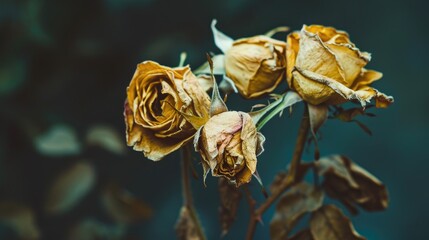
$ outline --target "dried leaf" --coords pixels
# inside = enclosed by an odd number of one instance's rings
[[[72,208],[93,188],[96,180],[96,174],[94,168],[89,163],[85,162],[78,162],[58,176],[48,192],[45,204],[45,209],[48,213],[53,214],[60,214],[70,210]]]
[[[310,229],[313,236],[315,240],[364,240],[365,238],[359,235],[354,228],[350,220],[343,214],[341,210],[336,207],[332,205],[326,205],[312,213],[310,221]]]
[[[220,219],[222,231],[222,236],[225,236],[228,232],[230,228],[235,220],[238,208],[242,195],[241,191],[236,186],[232,184],[225,178],[221,177],[219,180],[220,208],[219,206]]]
[[[340,200],[353,213],[357,213],[357,209],[353,206],[357,205],[368,211],[375,211],[384,210],[388,205],[388,195],[387,190],[383,183],[371,174],[344,156],[336,155],[325,157],[316,162],[315,165],[318,170],[319,175],[324,176],[323,186],[330,197]]]
[[[210,116],[212,116],[228,111],[228,109],[225,103],[221,97],[219,91],[217,83],[213,73],[213,62],[210,56],[210,55],[207,54],[207,59],[210,66],[211,71],[211,75],[213,83],[213,89],[211,101],[210,110]]]
[[[216,25],[217,21],[216,19],[213,19],[211,24],[211,28],[213,33],[215,45],[224,53],[226,53],[232,45],[234,41],[233,39],[216,29]]]
[[[102,125],[98,125],[91,128],[87,133],[86,140],[89,145],[93,145],[101,147],[116,154],[120,155],[125,153],[126,147],[122,136],[114,129],[108,126]]]
[[[306,183],[301,183],[296,185],[283,195],[276,207],[276,211],[270,225],[270,229],[271,239],[285,239],[291,231],[299,219],[306,213],[314,211],[323,205],[324,192]]]
[[[140,220],[149,218],[152,214],[152,210],[147,204],[136,198],[130,193],[122,189],[118,186],[114,184],[109,184],[104,190],[102,198],[102,202],[105,208],[112,219],[119,223],[134,223]]]
[[[0,202],[0,222],[5,224],[10,227],[16,232],[20,239],[40,239],[40,234],[39,230],[36,225],[35,218],[33,211],[29,208],[21,204],[13,202]]]
[[[310,125],[312,133],[315,139],[316,139],[316,134],[319,128],[324,124],[328,117],[328,106],[323,104],[317,105],[308,104],[308,108]]]
[[[345,109],[339,108],[341,109],[336,109],[339,111],[333,116],[336,118],[340,120],[345,122],[349,122],[353,120],[356,116],[365,114],[365,109],[364,109],[360,107],[356,107],[356,108]]]
[[[35,138],[34,141],[35,148],[43,155],[57,157],[61,156],[76,155],[81,152],[81,147],[79,143],[75,132],[71,127],[64,125],[57,124],[53,126],[46,132]]]
[[[286,240],[314,240],[314,237],[313,237],[311,232],[310,229],[304,229],[295,234]]]
[[[212,57],[211,58],[213,62],[213,74],[216,75],[223,75],[225,74],[224,63],[224,56],[223,54],[219,54]],[[211,74],[210,66],[209,62],[205,62],[205,63],[192,72],[197,75],[204,74]]]
[[[175,227],[177,238],[180,240],[203,240],[203,237],[200,236],[198,232],[197,225],[198,224],[191,215],[191,211],[185,206],[182,206],[179,217],[176,223]]]

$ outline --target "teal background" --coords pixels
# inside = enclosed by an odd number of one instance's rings
[[[386,211],[374,213],[363,212],[352,219],[357,231],[369,239],[429,239],[427,222],[429,194],[427,184],[429,161],[427,152],[429,85],[427,76],[429,49],[427,2],[415,0],[347,1],[323,1],[311,0],[293,1],[275,0],[267,1],[247,0],[192,1],[82,0],[31,0],[23,1],[1,0],[0,7],[0,200],[9,199],[23,201],[35,209],[39,226],[45,239],[63,239],[66,231],[72,224],[89,215],[95,216],[108,224],[112,223],[98,208],[95,193],[91,193],[73,212],[59,217],[46,217],[41,209],[44,191],[55,174],[75,161],[74,157],[57,159],[45,157],[36,152],[32,144],[32,138],[58,122],[70,125],[82,136],[90,125],[101,123],[109,124],[122,133],[124,129],[122,114],[126,88],[134,72],[136,64],[145,60],[153,60],[165,65],[176,66],[181,52],[186,50],[191,68],[197,68],[205,59],[205,52],[219,53],[213,42],[210,23],[213,18],[218,19],[218,28],[231,37],[238,38],[260,34],[280,25],[286,25],[299,31],[303,24],[323,24],[346,30],[359,49],[373,53],[369,68],[384,72],[384,79],[374,84],[376,88],[395,97],[395,103],[387,109],[370,109],[377,117],[359,119],[373,130],[373,136],[368,136],[354,124],[330,120],[322,127],[321,155],[337,153],[346,155],[375,175],[388,186],[391,204]],[[120,157],[95,149],[88,149],[81,155],[92,158],[100,177],[98,184],[114,179],[131,192],[151,205],[155,213],[153,217],[130,227],[126,239],[174,239],[174,226],[181,203],[181,193],[178,152],[157,163],[145,159],[141,153],[133,152],[129,147],[126,156]],[[259,158],[258,170],[267,186],[278,171],[285,168],[292,154],[302,109],[300,104],[291,117],[276,118],[261,131],[267,138],[265,153]],[[209,239],[218,239],[220,232],[217,212],[218,197],[216,179],[209,176],[205,189],[200,179],[192,182],[196,206]],[[243,201],[236,222],[225,239],[243,239],[248,221],[247,204]],[[269,235],[269,222],[273,213],[271,208],[264,216],[264,226],[258,225],[255,239],[267,239]],[[241,97],[232,96],[228,103],[231,109],[248,111],[250,104],[243,108]],[[9,239],[14,235],[4,226],[0,231],[0,238]],[[251,187],[255,199],[263,199],[254,180]],[[305,159],[312,159],[312,148],[303,155]],[[277,34],[276,38],[284,40],[286,34]],[[197,173],[203,172],[197,164]]]

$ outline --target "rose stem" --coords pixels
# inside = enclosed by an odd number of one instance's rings
[[[279,187],[279,190],[274,193],[270,196],[256,209],[251,217],[249,222],[248,229],[246,237],[247,240],[252,240],[256,229],[257,222],[260,220],[263,213],[282,195],[282,193],[292,186],[295,182],[295,180],[303,151],[307,138],[310,126],[308,114],[307,107],[305,107],[303,116],[300,125],[297,138],[294,152],[289,169],[287,177],[283,180]]]
[[[190,172],[189,172],[192,155],[191,150],[191,144],[187,144],[181,148],[181,160],[182,182],[182,191],[183,201],[184,205],[189,209],[190,215],[194,222],[196,226],[197,233],[200,239],[206,239],[201,224],[199,220],[195,209],[193,203],[192,193],[190,181]]]

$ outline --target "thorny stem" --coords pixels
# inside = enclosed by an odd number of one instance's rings
[[[182,191],[183,203],[186,208],[188,208],[190,215],[194,222],[196,226],[197,233],[201,240],[205,240],[206,238],[204,234],[203,230],[193,203],[192,193],[190,181],[190,164],[192,156],[191,151],[191,144],[186,144],[181,150],[181,160],[182,182]]]
[[[250,217],[246,239],[248,240],[252,240],[257,226],[257,222],[261,220],[261,216],[283,193],[285,191],[291,187],[295,182],[299,165],[306,141],[310,127],[308,111],[305,107],[303,116],[301,121],[294,152],[289,169],[287,177],[283,180],[278,189],[279,190],[275,192],[270,196],[254,211],[253,216]]]

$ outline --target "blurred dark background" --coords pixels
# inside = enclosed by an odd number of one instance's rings
[[[297,30],[304,24],[323,24],[346,30],[359,49],[373,53],[369,67],[385,73],[383,79],[375,84],[376,88],[395,97],[395,103],[386,110],[369,109],[378,117],[359,119],[374,132],[370,137],[354,124],[331,120],[322,128],[321,155],[338,153],[347,155],[376,176],[388,186],[391,202],[386,212],[364,213],[352,218],[357,231],[369,239],[425,239],[429,237],[427,222],[429,196],[427,183],[429,160],[426,152],[429,114],[429,83],[426,73],[429,55],[427,2],[415,0],[347,1],[221,0],[217,1],[93,0],[1,0],[0,5],[0,223],[0,239],[38,236],[42,239],[94,239],[107,239],[116,236],[122,239],[175,239],[174,226],[181,204],[181,192],[178,152],[155,164],[124,145],[124,126],[122,114],[126,88],[138,62],[150,59],[172,67],[178,65],[180,52],[186,51],[191,68],[197,68],[205,59],[205,52],[219,52],[213,42],[210,23],[213,18],[218,19],[218,28],[233,38],[262,34],[275,27],[285,25]],[[262,130],[267,138],[265,153],[260,157],[258,167],[265,184],[270,183],[277,172],[286,166],[293,150],[302,108],[300,104],[292,116],[275,119]],[[219,239],[217,181],[209,175],[206,189],[200,179],[193,182],[195,202],[209,239]],[[243,202],[236,222],[225,239],[243,239],[248,220],[247,204]],[[273,213],[272,208],[264,216],[265,226],[258,226],[255,239],[267,239],[269,235],[269,222]],[[237,106],[244,100],[233,95],[228,103],[232,109],[248,110]],[[251,189],[256,199],[263,199],[257,184],[253,180]],[[306,159],[312,159],[312,149],[305,154]],[[284,40],[287,34],[277,34],[276,38]],[[203,170],[196,166],[199,176]]]

